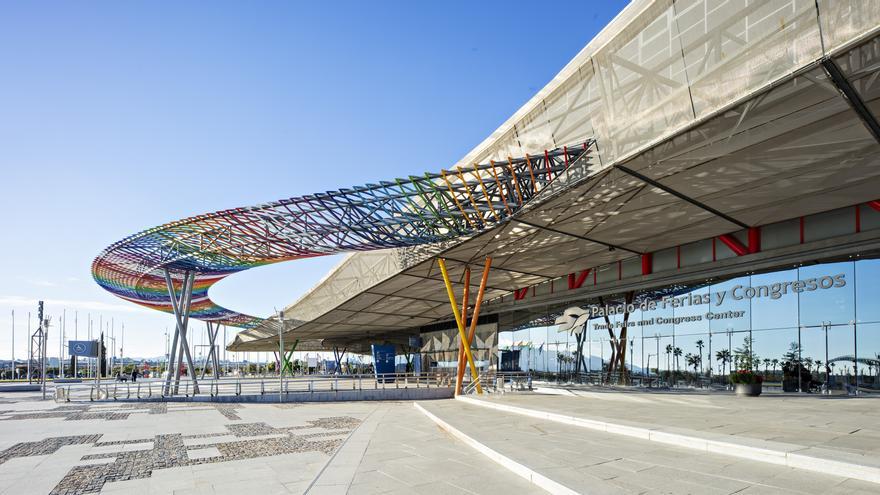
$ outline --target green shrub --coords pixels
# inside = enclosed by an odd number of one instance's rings
[[[756,373],[750,370],[739,370],[730,375],[729,379],[732,384],[759,384],[763,383],[764,379],[762,375]]]

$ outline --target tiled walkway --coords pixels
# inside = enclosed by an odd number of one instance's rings
[[[411,403],[236,404],[185,403],[134,403],[55,404],[34,394],[10,393],[0,395],[0,495],[112,493],[145,494],[228,493],[232,494],[315,493],[362,493],[395,491],[410,493],[466,493],[455,484],[454,477],[432,475],[431,472],[456,473],[464,477],[488,476],[497,480],[495,487],[513,493],[528,493],[535,489],[451,439],[411,408]],[[479,486],[473,493],[498,493]]]

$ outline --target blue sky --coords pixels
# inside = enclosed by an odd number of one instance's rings
[[[4,68],[0,86],[0,205],[5,213],[0,218],[0,357],[10,358],[11,309],[16,311],[16,357],[25,356],[25,315],[42,298],[56,321],[67,308],[67,334],[73,334],[73,312],[77,309],[82,337],[88,313],[126,327],[126,355],[154,356],[163,353],[165,328],[173,325],[171,316],[144,310],[110,296],[91,282],[90,262],[103,247],[138,230],[191,215],[448,167],[488,135],[545,84],[622,8],[626,2],[400,2],[214,2],[210,4],[194,2],[11,2],[0,5],[0,55]],[[248,271],[217,284],[212,293],[219,303],[261,316],[292,301],[318,281],[340,258],[333,257],[284,264]],[[50,355],[57,354],[57,333],[51,336]]]

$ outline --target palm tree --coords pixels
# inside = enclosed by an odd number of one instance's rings
[[[819,360],[817,360],[813,362],[816,366],[816,368],[817,378],[821,376],[821,367],[823,363],[823,361]]]
[[[766,376],[768,372],[768,368],[771,362],[772,361],[768,358],[764,358],[763,361],[763,363],[765,367],[764,373],[765,375]]]
[[[675,359],[675,371],[677,372],[679,368],[679,357],[682,356],[682,349],[678,347],[675,347],[673,351],[673,355]]]
[[[691,353],[687,353],[685,357],[686,362],[688,366],[693,367],[695,376],[699,367],[701,367],[702,360],[701,360],[700,356]]]
[[[667,373],[669,372],[670,368],[670,356],[673,351],[673,346],[670,344],[668,344],[665,349],[665,353],[667,354]]]
[[[731,359],[731,355],[730,350],[724,349],[716,352],[715,356],[716,360],[721,362],[722,366],[722,375],[726,375],[727,365]]]
[[[704,373],[703,372],[703,365],[702,358],[703,360],[702,352],[704,345],[704,341],[701,339],[696,341],[696,345],[699,351],[699,362],[700,374]]]
[[[771,362],[773,369],[773,373],[775,376],[776,372],[776,369],[779,363],[779,360],[775,358],[771,360]]]

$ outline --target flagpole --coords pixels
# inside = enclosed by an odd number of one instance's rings
[[[78,378],[78,360],[79,356],[74,356],[74,362],[73,378]],[[73,340],[78,340],[78,312],[79,311],[75,310],[75,339]]]
[[[12,370],[12,378],[14,379],[16,378],[15,359],[14,338],[15,334],[15,312],[13,308],[12,313]]]
[[[63,311],[62,316],[61,327],[59,333],[59,359],[58,374],[60,378],[64,378],[63,352],[63,341],[64,333],[66,322],[66,307]]]

